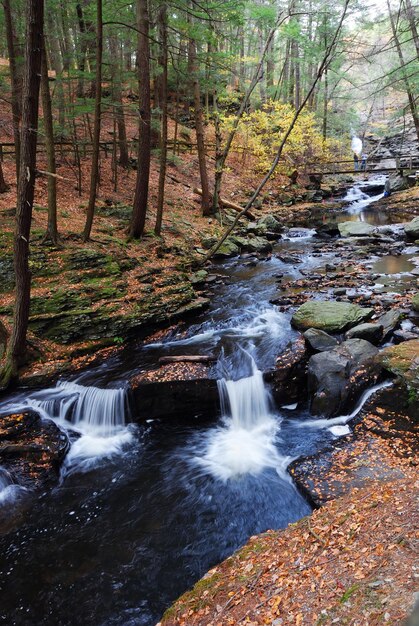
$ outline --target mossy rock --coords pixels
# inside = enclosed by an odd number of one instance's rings
[[[14,270],[13,255],[7,255],[0,259],[0,292],[7,292],[13,289],[15,283]]]
[[[412,299],[412,307],[414,311],[419,312],[419,293],[418,293],[414,295]]]
[[[302,305],[292,317],[292,323],[298,330],[306,330],[310,328],[314,328],[329,332],[336,333],[343,332],[365,321],[370,318],[374,311],[370,308],[364,308],[354,304],[341,302],[308,301]]]
[[[403,342],[403,343],[385,348],[376,358],[381,365],[390,372],[400,377],[409,389],[415,390],[419,393],[419,339]]]
[[[51,295],[47,296],[32,297],[30,307],[31,315],[54,314],[61,313],[66,311],[81,310],[90,306],[90,300],[86,296],[82,295],[77,291],[70,291],[67,289],[60,289]]]
[[[226,258],[238,255],[240,251],[239,247],[230,239],[227,239],[219,248],[214,255],[215,258]]]
[[[89,249],[80,249],[70,253],[67,257],[67,268],[73,270],[90,270],[94,268],[99,268],[104,267],[115,260],[111,256],[95,250]]]

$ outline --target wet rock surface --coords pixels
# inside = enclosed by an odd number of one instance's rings
[[[349,303],[325,301],[309,301],[302,305],[292,317],[292,324],[298,329],[302,330],[312,328],[320,329],[326,332],[337,333],[342,332],[355,325],[368,319],[372,315],[373,310],[369,308],[365,308]]]
[[[381,370],[380,366],[372,360],[379,351],[372,344],[362,339],[349,339],[331,350],[322,352],[311,357],[308,363],[308,388],[310,400],[310,410],[313,415],[320,415],[328,417],[342,413],[350,407],[352,403],[356,400],[364,389],[376,383]]]
[[[349,435],[339,438],[332,444],[314,456],[294,461],[289,468],[290,474],[300,488],[311,500],[315,506],[320,506],[351,491],[354,487],[359,488],[366,487],[374,481],[387,482],[404,476],[403,466],[409,469],[416,465],[419,446],[418,413],[419,404],[412,403],[409,395],[403,387],[382,389],[376,397],[367,402],[358,416],[350,424],[353,429]]]
[[[26,412],[0,416],[0,465],[9,472],[14,482],[24,487],[39,489],[57,483],[60,465],[69,447],[68,436],[51,420],[40,418],[38,414],[32,411]]]

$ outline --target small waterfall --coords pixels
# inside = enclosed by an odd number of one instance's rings
[[[275,440],[280,424],[279,419],[271,413],[270,407],[271,403],[270,395],[264,384],[262,372],[258,370],[252,358],[252,372],[250,376],[236,380],[221,379],[218,383],[222,411],[224,418],[224,425],[209,431],[204,450],[194,458],[195,462],[216,477],[224,481],[248,474],[257,475],[266,468],[274,468],[282,478],[286,477],[285,471],[291,457],[281,457],[276,449]]]
[[[264,384],[262,372],[257,369],[253,360],[253,371],[251,376],[237,380],[230,380],[222,379],[218,381],[218,387],[220,398],[222,412],[223,416],[231,415],[231,419],[232,425],[236,428],[242,428],[249,430],[261,423],[270,413],[269,407],[270,403],[270,396]]]
[[[93,434],[98,436],[107,437],[111,436],[125,425],[127,409],[126,389],[122,388],[112,389],[104,389],[92,386],[87,387],[73,382],[62,381],[54,388],[40,392],[27,400],[28,405],[39,411],[45,416],[56,419],[62,422],[69,421],[84,434]]]

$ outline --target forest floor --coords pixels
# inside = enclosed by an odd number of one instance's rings
[[[316,626],[334,624],[353,626],[401,625],[412,609],[417,597],[419,570],[417,564],[419,510],[417,506],[418,486],[416,469],[404,466],[402,478],[392,482],[374,483],[366,489],[354,489],[347,495],[331,502],[282,531],[270,531],[250,539],[247,545],[211,571],[167,611],[160,626],[227,626],[268,624],[272,626]]]

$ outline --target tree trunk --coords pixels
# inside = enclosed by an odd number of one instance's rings
[[[87,210],[86,222],[83,234],[83,241],[89,241],[94,215],[99,174],[99,153],[101,120],[101,106],[102,84],[102,66],[103,44],[102,0],[97,0],[97,22],[96,35],[97,39],[96,46],[96,75],[95,98],[95,114],[94,121],[92,154],[89,199]]]
[[[325,141],[327,137],[328,112],[328,72],[326,67],[324,74],[324,90],[323,113],[323,118],[322,129],[323,141]]]
[[[406,9],[406,14],[408,19],[418,58],[419,60],[419,39],[417,27],[417,18],[415,14],[414,9],[411,3],[411,0],[404,0],[405,5]]]
[[[16,59],[16,44],[10,2],[10,0],[3,0],[5,19],[6,34],[9,58],[11,80],[12,102],[13,129],[15,148],[15,157],[17,181],[19,178],[20,156],[20,145],[21,141],[20,136],[21,106],[21,78]]]
[[[80,33],[80,39],[79,46],[80,50],[78,60],[78,68],[79,75],[77,89],[76,94],[78,98],[83,98],[84,94],[84,77],[86,58],[87,49],[86,30],[82,7],[80,3],[76,3],[76,7],[78,22]]]
[[[116,35],[111,35],[109,39],[109,44],[111,55],[111,65],[112,83],[113,99],[115,106],[115,112],[118,134],[119,156],[119,164],[125,168],[129,166],[129,159],[127,137],[124,112],[123,106],[120,74],[120,70],[118,64],[118,45]]]
[[[161,73],[159,77],[159,95],[161,110],[160,158],[160,164],[156,224],[155,225],[155,234],[160,236],[162,224],[165,184],[167,160],[168,115],[167,89],[168,75],[168,60],[167,37],[167,6],[164,1],[159,9],[158,20],[158,25],[160,45],[159,65],[161,69]]]
[[[29,315],[31,275],[29,268],[29,242],[34,194],[39,99],[43,34],[43,17],[44,5],[43,0],[26,0],[26,30],[22,101],[22,126],[21,159],[19,171],[14,249],[15,291],[15,303],[13,327],[7,350],[5,366],[2,373],[0,386],[7,386],[11,380],[17,377],[18,367],[24,362],[26,355],[26,338]]]
[[[150,92],[150,74],[149,61],[150,57],[149,40],[149,23],[148,4],[147,0],[137,0],[138,51],[137,56],[139,84],[139,115],[140,119],[139,128],[138,157],[138,164],[136,186],[131,221],[129,231],[129,236],[135,238],[141,237],[144,230],[147,210],[151,149],[151,115]]]
[[[48,222],[45,240],[51,240],[54,245],[58,245],[57,212],[56,179],[54,175],[56,172],[56,167],[54,137],[51,99],[49,85],[47,60],[45,46],[45,38],[44,36],[41,64],[41,86],[42,102],[47,162],[47,170],[49,174],[47,186],[48,200]]]
[[[203,216],[207,216],[211,214],[210,198],[207,168],[206,164],[205,143],[205,136],[203,120],[203,115],[199,79],[199,70],[196,52],[196,43],[194,39],[190,38],[188,47],[189,63],[193,85],[194,109],[195,125],[200,176],[202,192],[202,198],[201,207]]]
[[[59,34],[58,36],[56,21],[49,10],[46,21],[48,25],[48,30],[50,34],[47,39],[50,44],[51,53],[50,55],[51,63],[56,75],[56,87],[59,130],[59,134],[61,138],[67,135],[66,129],[65,110],[65,100],[63,82],[62,77],[64,66],[61,54],[61,50],[59,44]]]
[[[419,140],[419,117],[416,110],[416,106],[415,101],[405,69],[404,65],[405,65],[404,59],[399,39],[397,33],[396,27],[393,15],[391,9],[390,5],[389,0],[387,0],[387,4],[393,35],[397,50],[407,94],[410,108],[418,140]]]
[[[0,193],[5,193],[9,188],[4,178],[2,163],[0,159]]]

